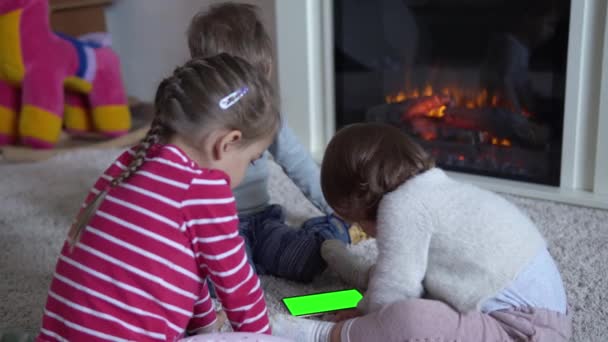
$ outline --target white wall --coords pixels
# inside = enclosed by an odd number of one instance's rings
[[[152,101],[157,86],[162,79],[170,74],[174,68],[187,60],[189,56],[187,47],[186,32],[191,17],[199,10],[207,7],[211,4],[223,2],[218,0],[116,0],[106,11],[106,17],[108,30],[112,36],[113,48],[119,55],[121,59],[123,78],[129,96],[133,96],[145,101]],[[252,3],[259,6],[262,19],[273,40],[275,36],[274,0],[237,1]]]
[[[334,133],[333,82],[333,42],[330,28],[326,19],[330,18],[331,1],[323,0],[276,0],[277,60],[282,113],[300,141],[312,154],[314,159],[320,161],[326,144]]]

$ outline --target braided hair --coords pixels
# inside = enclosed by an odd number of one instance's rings
[[[226,54],[220,54],[212,57],[195,58],[174,70],[173,75],[163,80],[158,87],[155,98],[155,115],[150,128],[146,135],[136,148],[133,159],[120,174],[112,179],[106,188],[98,193],[95,198],[82,209],[71,228],[68,237],[72,248],[79,240],[88,223],[103,201],[109,191],[123,183],[139,170],[143,164],[150,148],[156,144],[167,143],[173,136],[177,135],[194,148],[201,146],[204,140],[213,130],[220,129],[239,130],[242,134],[241,144],[245,146],[275,135],[280,125],[280,116],[277,109],[274,92],[265,75],[240,58]],[[236,90],[247,88],[247,93],[228,107],[221,107],[220,101]]]

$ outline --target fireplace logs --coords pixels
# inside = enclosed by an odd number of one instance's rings
[[[464,133],[458,131],[486,133],[492,136],[510,140],[526,146],[535,146],[540,148],[550,142],[550,131],[548,127],[536,123],[520,113],[515,113],[507,108],[486,106],[488,107],[467,108],[453,105],[448,97],[432,96],[414,98],[398,103],[383,104],[370,108],[366,114],[367,121],[388,123],[399,126],[404,126],[425,140],[429,140],[441,137],[439,132],[448,132],[448,136],[460,136]]]
[[[536,123],[521,113],[515,113],[507,108],[492,106],[483,106],[469,108],[457,105],[447,97],[433,95],[416,98],[410,98],[400,102],[383,104],[372,107],[366,113],[366,120],[370,122],[381,122],[398,126],[418,140],[420,144],[432,154],[441,166],[446,166],[452,169],[485,173],[501,172],[517,178],[532,178],[548,173],[549,157],[546,151],[550,143],[550,129],[546,126]]]

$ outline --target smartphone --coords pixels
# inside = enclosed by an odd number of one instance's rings
[[[358,303],[364,296],[356,289],[347,289],[342,290],[288,297],[282,298],[282,302],[291,315],[300,317],[311,316],[340,310],[356,308]]]

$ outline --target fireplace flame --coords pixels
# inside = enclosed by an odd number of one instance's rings
[[[458,87],[444,87],[438,92],[435,91],[432,85],[428,84],[421,89],[415,88],[409,91],[400,91],[395,94],[385,96],[385,100],[387,104],[398,103],[411,99],[436,95],[442,95],[450,98],[454,105],[471,109],[490,106],[492,107],[496,107],[500,105],[500,97],[496,94],[490,95],[488,89],[474,90],[464,90]],[[525,114],[531,114],[528,112],[524,113]]]
[[[491,140],[492,145],[497,145],[505,147],[510,147],[511,145],[511,143],[509,139],[504,138],[492,137]]]
[[[417,128],[418,133],[421,138],[428,141],[437,139],[437,131],[432,127],[428,127],[429,123],[424,123],[415,118],[429,118],[437,120],[443,119],[449,111],[448,107],[457,107],[471,109],[487,107],[509,107],[504,104],[498,94],[490,94],[487,89],[469,90],[456,87],[444,87],[437,91],[429,83],[420,89],[416,88],[406,91],[400,91],[395,94],[385,96],[386,103],[390,104],[403,102],[409,99],[420,99],[423,101],[414,102],[404,114],[404,118],[409,118]],[[486,132],[481,132],[483,137],[482,142],[501,147],[511,147],[512,143],[510,139],[491,135]],[[528,111],[523,109],[520,114],[528,118],[533,115]]]

